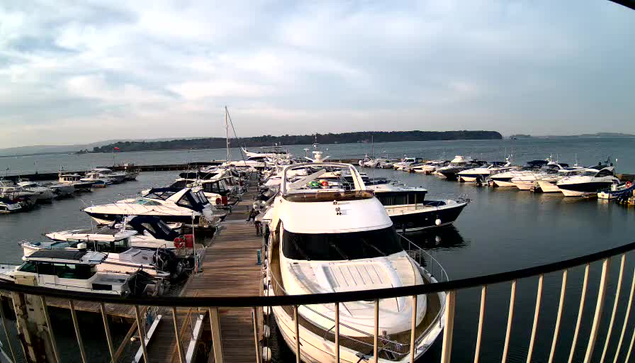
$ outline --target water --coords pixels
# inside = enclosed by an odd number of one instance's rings
[[[431,252],[446,269],[452,280],[529,267],[574,257],[606,249],[630,242],[635,234],[635,211],[625,207],[590,199],[565,198],[556,194],[540,194],[492,188],[483,188],[441,180],[435,177],[384,170],[366,170],[373,176],[397,179],[414,186],[425,186],[429,191],[429,199],[464,195],[472,200],[452,228],[410,236],[414,241]],[[418,142],[375,144],[375,151],[393,157],[405,154],[430,158],[453,157],[456,153],[491,160],[502,159],[506,148],[520,162],[559,154],[560,161],[574,162],[576,152],[581,164],[594,164],[610,155],[619,159],[618,168],[625,172],[635,172],[635,160],[629,155],[634,139],[549,139],[549,140]],[[41,240],[43,232],[89,226],[91,220],[80,210],[86,205],[103,203],[134,196],[142,189],[167,184],[177,176],[177,172],[141,173],[138,181],[115,185],[72,199],[56,201],[27,213],[0,216],[2,262],[20,263],[21,252],[17,243],[21,240]],[[506,325],[509,297],[509,283],[489,287],[481,360],[485,362],[500,360]],[[480,290],[460,291],[458,298],[453,355],[455,362],[472,360],[478,319]],[[524,360],[532,327],[537,279],[519,280],[509,357],[510,362]],[[61,164],[67,169],[83,169],[102,164],[112,164],[112,155],[106,154],[44,156],[0,159],[0,163],[11,162],[11,170],[29,171],[35,161],[39,171],[56,171]],[[543,298],[534,357],[535,361],[546,361],[549,354],[560,289],[560,273],[545,276]],[[579,303],[582,271],[578,268],[570,272],[563,322],[555,361],[567,360]],[[116,154],[117,162],[130,161],[140,164],[171,163],[224,158],[224,150],[127,153]],[[574,361],[581,361],[589,332],[599,278],[599,265],[592,267],[578,353]],[[323,145],[334,158],[360,157],[371,150],[370,144],[351,144],[347,145]],[[611,268],[612,280],[608,292],[600,336],[604,336],[611,311],[619,262],[615,261]],[[627,295],[633,273],[633,264],[629,257],[621,293]],[[617,342],[623,319],[625,306],[619,306],[612,346]],[[440,356],[441,338],[421,361]],[[72,328],[63,342],[70,352],[74,351]],[[103,343],[94,343],[94,351],[103,350],[102,357],[108,356]],[[303,145],[289,148],[297,155],[303,155]],[[604,339],[600,338],[595,354],[601,354]],[[629,323],[627,340],[634,327]],[[286,347],[279,347],[283,357]],[[83,340],[92,339],[87,333]]]
[[[635,157],[632,152],[635,145],[635,138],[552,138],[548,139],[430,141],[379,143],[374,145],[375,155],[392,158],[400,158],[406,155],[434,159],[441,158],[450,159],[457,155],[463,155],[484,160],[504,160],[508,154],[513,154],[514,160],[520,163],[534,159],[544,159],[551,155],[563,162],[574,163],[577,159],[581,165],[589,165],[604,161],[610,156],[613,160],[617,159],[618,171],[635,173]],[[226,149],[156,151],[140,152],[126,152],[111,154],[64,154],[10,157],[0,157],[0,170],[10,175],[15,175],[39,172],[55,172],[62,168],[66,170],[87,170],[97,166],[112,165],[116,163],[132,162],[139,165],[148,164],[161,164],[184,163],[194,161],[222,160],[226,158]],[[356,143],[358,144],[331,144],[322,146],[332,158],[361,158],[366,154],[372,154],[372,144]],[[303,157],[305,153],[304,149],[311,145],[286,146],[296,156]],[[240,158],[240,151],[234,147],[231,152],[234,159]]]

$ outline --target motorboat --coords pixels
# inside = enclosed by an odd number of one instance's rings
[[[77,173],[63,173],[61,170],[58,175],[58,182],[62,184],[72,185],[76,192],[82,192],[91,191],[93,186],[93,181],[81,181],[84,177]]]
[[[589,196],[593,196],[597,195],[598,191],[609,188],[613,185],[619,185],[620,183],[619,179],[614,176],[614,167],[610,166],[599,169],[589,168],[586,171],[579,175],[563,178],[558,181],[557,185],[565,196],[570,197]]]
[[[411,166],[410,171],[416,173],[431,174],[435,172],[440,168],[446,166],[449,162],[445,160],[430,160],[432,161],[428,161],[416,166]]]
[[[155,296],[163,293],[163,281],[154,279],[146,273],[140,270],[131,274],[106,271],[100,271],[99,267],[108,256],[104,253],[82,250],[39,250],[24,258],[24,263],[13,270],[4,270],[0,276],[3,280],[25,285],[38,286],[68,291],[125,296]]]
[[[31,181],[19,181],[16,185],[26,191],[31,192],[36,194],[36,201],[39,203],[50,203],[55,195],[51,189],[45,186],[39,185],[38,183]]]
[[[369,189],[374,191],[376,198],[383,204],[395,227],[398,231],[409,232],[450,225],[456,220],[469,201],[465,200],[426,200],[427,189],[422,188],[405,186],[391,183],[392,184],[380,184],[368,186]]]
[[[133,164],[131,163],[125,163],[124,165],[123,163],[124,179],[126,181],[131,181],[136,180],[140,173],[139,169]]]
[[[88,207],[83,210],[99,224],[108,224],[117,220],[122,220],[127,216],[155,216],[167,223],[178,223],[191,224],[202,227],[215,227],[216,223],[210,202],[201,191],[195,192],[190,188],[178,190],[171,188],[154,188],[149,190],[147,194],[141,197],[122,200],[112,203]]]
[[[127,240],[118,240],[114,242],[104,242],[93,240],[89,243],[85,242],[66,242],[54,241],[32,242],[26,241],[20,242],[23,252],[23,259],[38,251],[47,250],[54,250],[77,251],[87,250],[105,253],[106,257],[97,267],[97,271],[117,272],[129,274],[142,270],[155,278],[178,278],[185,270],[183,266],[179,266],[179,262],[177,256],[173,253],[165,249],[145,249],[133,248],[126,244]]]
[[[144,216],[136,216],[94,229],[76,229],[46,233],[46,237],[55,242],[65,243],[72,247],[76,247],[80,243],[85,243],[89,248],[101,252],[121,252],[131,248],[157,250],[168,250],[176,256],[184,265],[186,269],[193,269],[196,261],[200,262],[204,254],[204,249],[196,246],[192,234],[184,234],[179,228],[175,229],[170,227],[158,217]]]
[[[321,169],[313,164],[290,165],[284,169],[280,192],[263,218],[271,231],[267,247],[267,260],[266,295],[301,295],[400,287],[410,285],[431,284],[437,281],[423,266],[415,261],[403,248],[385,208],[365,185],[357,170],[351,164],[323,163]],[[423,355],[439,336],[444,326],[445,292],[418,296],[416,306],[412,298],[385,299],[378,302],[379,320],[374,321],[375,301],[360,301],[341,303],[339,312],[340,356],[342,362],[371,361],[375,323],[379,324],[379,362],[411,362]],[[271,307],[282,338],[303,362],[335,362],[334,324],[335,313],[333,304],[301,305],[297,311],[300,318],[297,336],[293,308],[289,306]],[[318,182],[322,175],[335,169],[351,175],[354,183]],[[315,166],[311,174],[300,178],[287,178],[292,170]],[[415,357],[410,357],[412,317],[414,309],[416,336],[413,349]],[[296,352],[296,339],[302,348],[300,352]]]
[[[537,178],[534,191],[538,190],[544,193],[560,193],[561,191],[557,184],[558,180],[563,178],[582,174],[585,170],[585,168],[577,166],[570,167],[566,164],[559,164],[549,164],[545,167],[551,167],[553,171],[541,175]]]
[[[487,166],[468,169],[458,172],[458,180],[464,182],[478,182],[476,181],[485,182],[490,176],[511,170],[515,169],[514,168],[509,160],[505,162],[497,161],[489,162]]]
[[[249,151],[245,148],[241,146],[241,150],[247,158],[273,158],[271,159],[280,158],[288,158],[290,155],[288,151],[279,146],[274,146],[272,147],[262,147],[260,151],[255,152],[253,151]]]
[[[91,183],[93,188],[104,188],[113,183],[113,179],[103,176],[100,172],[96,171],[91,171],[86,173],[84,177],[79,180],[82,182]]]
[[[477,167],[482,165],[482,163],[475,161],[471,158],[458,155],[453,158],[448,165],[437,169],[436,173],[446,178],[447,180],[454,181],[458,180],[458,173],[465,170]]]
[[[530,174],[544,166],[548,164],[550,161],[538,159],[540,160],[532,160],[527,162],[525,166],[523,166],[521,170],[512,170],[506,171],[490,176],[490,179],[495,186],[500,187],[517,187],[517,185],[511,180],[525,174]]]
[[[52,190],[55,198],[60,199],[69,197],[73,196],[76,190],[74,184],[67,184],[56,182],[50,182],[43,185]]]
[[[15,202],[19,202],[22,207],[22,210],[29,209],[33,207],[36,204],[38,195],[37,193],[27,190],[17,185],[10,181],[6,180],[0,180],[0,198],[6,199]]]
[[[396,170],[401,171],[407,171],[409,166],[413,164],[422,162],[424,160],[420,158],[406,157],[404,157],[401,161],[393,164],[393,168]]]
[[[126,172],[117,172],[112,170],[108,168],[94,168],[92,171],[98,173],[99,177],[106,180],[111,182],[113,184],[119,184],[127,180],[131,176],[128,176]]]
[[[613,183],[610,188],[598,192],[598,199],[613,200],[613,199],[626,198],[633,196],[633,190],[635,190],[635,185],[630,181],[617,185]]]
[[[0,214],[4,214],[15,213],[21,211],[23,208],[21,202],[18,201],[7,197],[0,197]]]

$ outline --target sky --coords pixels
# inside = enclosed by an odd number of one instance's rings
[[[103,140],[224,136],[224,106],[228,106],[238,136],[301,134],[371,130],[493,130],[509,134],[560,135],[593,132],[635,132],[635,104],[632,93],[635,83],[635,11],[607,1],[498,0],[482,1],[239,1],[20,0],[0,2],[0,147],[51,144],[79,144]]]

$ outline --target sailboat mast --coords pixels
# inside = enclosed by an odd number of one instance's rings
[[[225,105],[225,118],[226,138],[226,160],[227,162],[231,161],[230,145],[229,132],[228,113],[227,107]]]

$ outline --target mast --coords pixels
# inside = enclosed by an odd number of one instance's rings
[[[225,106],[225,119],[226,139],[226,162],[230,162],[231,160],[230,144],[229,133],[228,113],[227,106]]]

